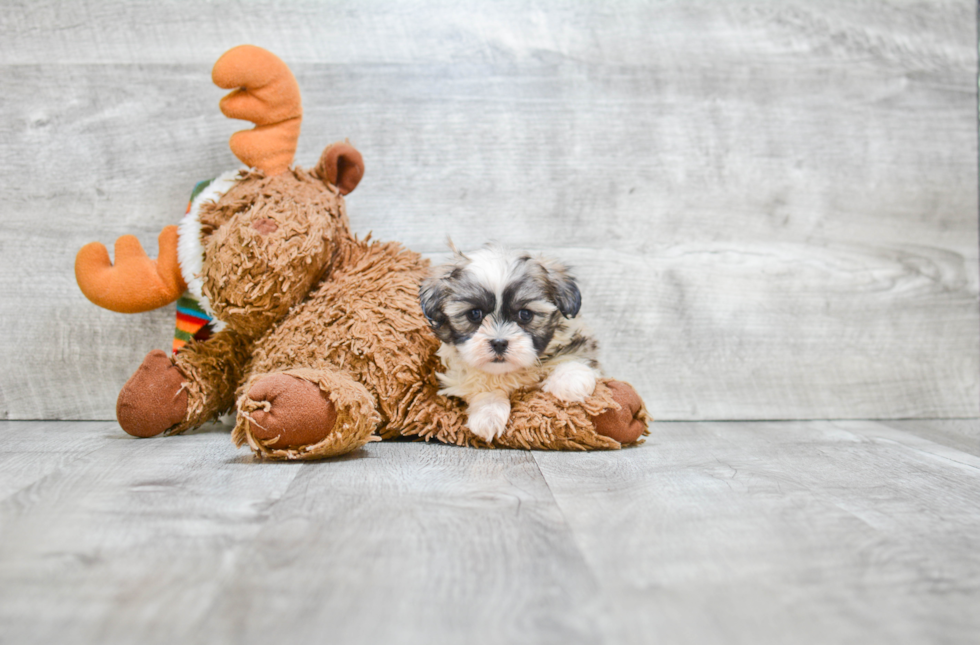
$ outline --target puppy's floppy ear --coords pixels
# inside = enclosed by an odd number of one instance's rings
[[[581,294],[575,279],[564,264],[550,259],[540,259],[541,266],[545,269],[552,293],[551,294],[555,304],[565,318],[573,318],[579,313],[581,306]]]
[[[448,274],[443,267],[437,267],[420,283],[419,298],[422,311],[430,326],[439,338],[446,329],[447,318],[443,310],[443,304],[446,294],[446,285],[445,280]]]
[[[567,318],[573,318],[579,313],[581,306],[581,294],[574,278],[569,276],[559,282],[556,292],[556,305],[561,313]]]

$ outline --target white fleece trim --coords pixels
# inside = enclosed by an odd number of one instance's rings
[[[240,180],[241,170],[235,169],[221,174],[193,199],[189,210],[178,225],[178,262],[182,276],[191,294],[195,296],[206,313],[214,318],[214,314],[207,299],[202,292],[203,284],[202,275],[204,250],[200,240],[201,223],[199,217],[200,208],[206,202],[214,202],[219,199]],[[215,331],[224,325],[215,318]]]

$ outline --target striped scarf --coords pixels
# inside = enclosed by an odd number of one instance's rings
[[[185,291],[177,302],[176,325],[173,342],[173,353],[175,354],[191,340],[203,341],[208,339],[212,334],[214,322],[212,317],[205,312],[196,297],[188,291]],[[193,201],[214,179],[198,182],[193,190],[185,214],[190,212]]]

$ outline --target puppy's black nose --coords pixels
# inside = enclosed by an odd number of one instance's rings
[[[493,350],[496,354],[501,355],[505,353],[508,346],[508,341],[500,339],[495,339],[490,341],[490,345]]]

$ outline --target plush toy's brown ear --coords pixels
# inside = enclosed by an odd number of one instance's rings
[[[364,174],[364,163],[361,154],[349,143],[344,142],[330,145],[324,151],[316,167],[315,171],[322,180],[337,187],[341,195],[347,195],[355,189]]]

